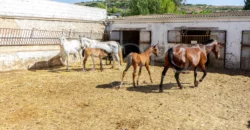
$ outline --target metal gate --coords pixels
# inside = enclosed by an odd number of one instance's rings
[[[66,38],[71,39],[79,39],[79,35],[80,35],[91,38],[91,39],[102,40],[103,36],[103,33],[82,32],[78,32],[70,30],[54,31],[47,30],[27,29],[16,29],[4,28],[0,28],[0,46],[15,46],[34,45],[55,45],[60,43],[59,38],[62,35],[63,31],[65,35],[66,33]]]

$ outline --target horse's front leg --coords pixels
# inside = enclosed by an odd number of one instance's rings
[[[159,92],[163,92],[163,82],[166,74],[169,67],[168,65],[166,66],[164,66],[164,68],[162,72],[160,85],[159,88]]]
[[[65,61],[63,61],[63,57],[61,55],[59,59],[62,65],[66,66]]]
[[[91,55],[92,63],[92,70],[95,70],[95,64],[94,57],[95,56]]]
[[[147,62],[145,66],[148,72],[150,79],[151,83],[153,83],[153,81],[151,75],[149,64],[149,62],[148,64]]]
[[[182,89],[183,88],[180,83],[179,78],[179,76],[180,72],[176,71],[175,74],[175,78],[179,88]]]
[[[81,66],[82,59],[81,55],[81,51],[79,51],[78,54],[79,54],[80,64]]]
[[[100,62],[100,70],[103,71],[102,60],[102,56],[99,56]]]
[[[67,63],[66,70],[68,70],[68,60],[69,54],[67,54]]]
[[[195,87],[198,87],[199,82],[196,80],[197,76],[197,67],[195,67],[194,70],[194,83]]]

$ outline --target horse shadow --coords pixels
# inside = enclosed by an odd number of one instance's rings
[[[143,84],[136,87],[133,87],[133,84],[131,83],[124,82],[125,85],[129,85],[131,87],[127,87],[126,90],[128,91],[132,91],[146,93],[159,93],[159,85],[153,85],[149,84],[147,85],[143,85]],[[118,89],[116,90],[120,89],[117,87],[120,86],[121,81],[115,81],[108,84],[105,84],[97,85],[96,88],[109,89]],[[166,83],[168,84],[163,84],[163,90],[179,90],[179,87],[176,86],[178,86],[177,83]],[[190,86],[190,88],[193,88],[193,86]],[[188,83],[182,83],[185,84],[190,84]]]
[[[247,126],[248,129],[250,129],[250,121],[249,119]]]

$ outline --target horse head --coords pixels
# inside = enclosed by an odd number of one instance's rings
[[[159,52],[157,46],[159,43],[159,41],[156,45],[152,46],[152,53],[156,55],[157,57]]]
[[[220,58],[220,47],[221,47],[220,43],[215,40],[215,43],[213,48],[212,51],[214,54],[216,58],[216,59]]]
[[[60,43],[62,46],[65,42],[66,40],[66,36],[65,38],[64,34],[58,39],[60,39]]]
[[[82,45],[83,48],[86,48],[90,46],[89,39],[85,37],[80,36],[80,41]]]

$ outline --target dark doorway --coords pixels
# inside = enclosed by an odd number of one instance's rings
[[[138,31],[123,31],[123,56],[126,57],[129,53],[134,52],[140,53],[139,46],[140,36],[140,32]]]

